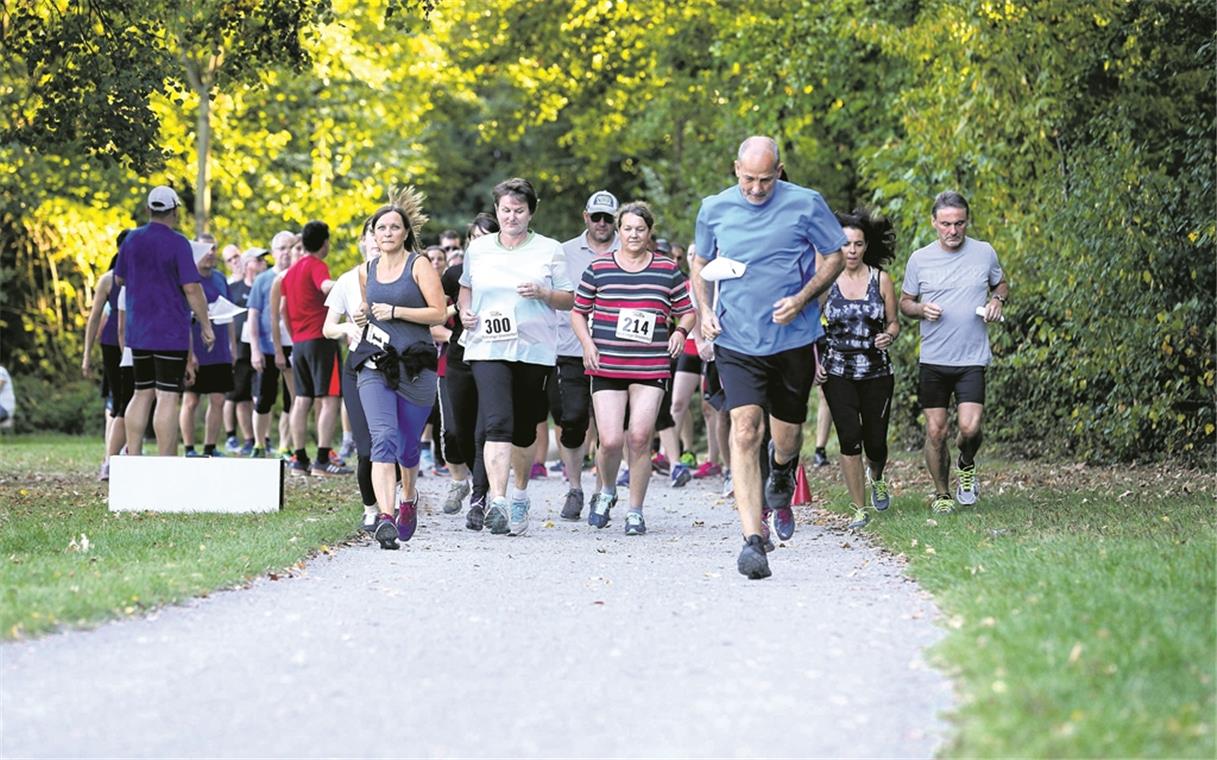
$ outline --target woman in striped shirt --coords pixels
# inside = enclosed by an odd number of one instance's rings
[[[650,448],[656,417],[671,373],[669,361],[683,350],[685,340],[697,317],[689,299],[688,282],[674,260],[653,252],[653,216],[647,204],[635,201],[620,208],[617,219],[620,248],[610,256],[595,258],[585,272],[577,290],[571,317],[572,328],[583,347],[585,368],[591,377],[591,390],[599,437],[597,467],[604,480],[602,491],[593,498],[588,523],[596,528],[606,527],[617,499],[613,476],[619,468],[624,446],[628,444],[630,482],[625,534],[640,535],[646,531],[642,510],[650,474]],[[629,430],[624,430],[627,402],[629,407]],[[680,319],[674,329],[668,329],[673,316]]]

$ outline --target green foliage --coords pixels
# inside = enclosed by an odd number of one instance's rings
[[[14,429],[16,433],[53,432],[101,436],[104,426],[104,404],[94,383],[82,379],[68,382],[46,380],[37,376],[24,377],[14,377],[14,389],[17,396],[18,409],[14,419]]]

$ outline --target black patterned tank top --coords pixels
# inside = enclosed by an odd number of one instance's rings
[[[835,281],[830,288],[825,308],[827,327],[828,348],[824,364],[828,374],[854,380],[860,380],[892,375],[888,351],[874,348],[874,337],[886,327],[885,309],[879,285],[879,269],[870,268],[866,293],[862,299],[852,300],[844,297]]]

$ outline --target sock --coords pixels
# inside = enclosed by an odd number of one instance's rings
[[[643,512],[643,506],[635,506],[631,505],[628,510],[628,512],[633,512],[637,513],[641,515]]]
[[[331,449],[328,447],[321,447],[319,446],[317,450],[317,461],[324,464],[329,462]]]
[[[964,461],[964,455],[961,453],[957,461],[958,468],[962,469],[970,467],[975,464],[974,460],[967,462]]]
[[[301,448],[296,450],[295,453],[296,460],[299,464],[303,465],[307,465],[310,461],[308,457],[307,453],[305,449]]]
[[[246,446],[251,447],[252,447],[254,443],[254,439],[252,438],[247,438],[243,441]]]
[[[236,432],[235,434],[235,430],[227,430],[226,433],[226,438],[235,438]]]
[[[616,490],[615,486],[606,485],[601,488],[601,494],[609,497],[612,499],[616,499]]]
[[[210,455],[214,453],[216,449],[216,444],[204,444],[203,455]]]
[[[194,452],[195,450],[195,446],[193,445],[185,445],[184,449],[186,453],[187,452]]]
[[[342,438],[342,442],[344,445],[353,442],[353,433],[349,432],[344,432]]]
[[[826,447],[816,447],[815,449],[815,453],[817,454],[826,456]]]
[[[514,486],[510,487],[510,501],[522,501],[527,499],[527,489],[520,489]]]

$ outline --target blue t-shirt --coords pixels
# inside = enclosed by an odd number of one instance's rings
[[[215,342],[209,351],[202,342],[201,327],[198,323],[193,323],[191,328],[193,339],[193,349],[199,365],[232,364],[231,348],[229,344],[229,333],[230,325],[213,323]],[[202,285],[208,304],[214,303],[221,296],[228,298],[229,291],[226,279],[218,272],[213,270],[209,277],[202,278]]]
[[[202,281],[194,261],[189,240],[165,224],[151,222],[132,231],[121,246],[115,267],[115,276],[121,278],[127,290],[125,343],[135,350],[161,350],[184,351],[189,348],[191,312],[182,289],[184,285]]]
[[[756,356],[767,356],[810,344],[822,334],[818,301],[813,298],[788,325],[779,325],[772,320],[773,305],[778,299],[796,294],[815,275],[815,252],[832,253],[846,244],[845,234],[819,192],[779,180],[770,198],[758,206],[747,202],[737,185],[704,199],[697,217],[695,233],[696,255],[707,261],[721,255],[748,265],[742,277],[719,282],[719,300],[716,312],[723,331],[714,343],[735,351]],[[707,283],[708,297],[713,299],[714,283]]]
[[[269,308],[269,296],[277,272],[273,269],[269,269],[257,276],[251,288],[247,304],[247,309],[255,309],[259,312],[258,327],[258,336],[260,349],[265,354],[273,355],[274,351],[271,329],[271,316]]]

